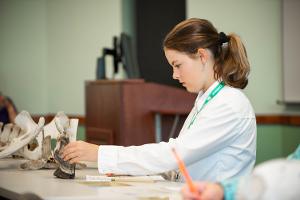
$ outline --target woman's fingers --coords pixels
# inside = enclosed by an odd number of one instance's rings
[[[74,157],[76,158],[73,158],[69,160],[70,164],[77,163],[78,163],[82,160],[78,157]]]
[[[77,157],[78,157],[77,153],[75,152],[71,153],[70,153],[66,155],[63,159],[66,161],[69,161],[76,158]]]
[[[67,148],[69,149],[64,149],[62,155],[62,156],[64,160],[68,160],[70,157],[71,159],[70,154],[74,154],[76,152],[76,148]]]
[[[76,142],[72,142],[65,146],[63,150],[62,156],[64,160],[69,160],[75,157],[76,155],[76,153],[78,157],[80,153],[80,149],[78,148],[77,141]]]
[[[64,147],[62,155],[63,159],[67,161],[67,160],[71,162],[88,161],[97,161],[98,151],[98,145],[92,144],[82,141],[76,141],[70,143]]]

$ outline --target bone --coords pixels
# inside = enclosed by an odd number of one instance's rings
[[[9,134],[8,142],[11,142],[13,138],[14,138],[18,137],[21,131],[20,127],[16,125],[15,124],[12,128],[12,131],[10,135]]]
[[[24,158],[32,160],[37,160],[41,158],[42,156],[42,143],[43,139],[42,128],[31,140],[27,141],[27,145],[23,145],[23,148],[19,150],[19,154],[23,156]],[[22,129],[26,132],[21,134],[20,138],[28,137],[26,135],[27,130],[34,130],[37,126],[37,125],[33,120],[28,112],[24,111],[22,111],[22,113],[16,117],[15,122]]]
[[[49,160],[52,155],[51,148],[51,136],[48,136],[44,138],[42,148],[42,158],[46,160]]]
[[[43,144],[44,138],[45,137],[46,139],[49,135],[50,139],[50,150],[51,148],[51,138],[56,139],[59,133],[56,126],[55,121],[58,120],[60,125],[61,124],[66,124],[69,120],[67,116],[62,112],[58,112],[57,114],[51,122],[43,127],[43,134],[39,134],[35,139],[35,140],[30,142],[29,144],[19,151],[19,155],[20,154],[25,158],[32,160],[37,160],[42,158],[43,156],[43,150],[44,142]],[[28,123],[32,123],[32,120],[27,120],[31,122]],[[29,118],[29,113],[28,116]]]
[[[31,160],[37,160],[42,158],[42,150],[43,134],[41,134],[42,130],[38,135],[20,150],[21,155],[25,158]]]
[[[56,160],[51,161],[53,160],[48,160],[47,163],[44,163],[46,164],[42,167],[45,169],[57,169],[58,165],[55,161]]]
[[[64,130],[64,126],[63,125],[65,124],[62,124],[59,118],[55,118],[55,121],[54,119],[56,127],[60,134],[61,135],[59,136],[64,135],[66,134]]]
[[[9,146],[9,144],[8,143],[4,143],[0,142],[0,155],[1,153],[1,152]]]
[[[15,124],[16,124],[23,130],[33,129],[35,128],[36,124],[33,120],[30,115],[27,111],[23,111],[17,115],[15,119]]]
[[[32,170],[44,168],[57,168],[54,175],[60,178],[75,178],[75,169],[76,165],[65,161],[61,157],[61,152],[64,146],[70,142],[76,140],[76,136],[78,124],[78,119],[69,119],[63,112],[59,112],[50,123],[44,126],[45,121],[44,118],[40,118],[38,124],[35,123],[28,112],[23,111],[16,116],[14,125],[10,124],[3,127],[3,123],[0,123],[0,159],[9,155],[20,156],[30,160],[20,165],[22,169]],[[57,139],[57,144],[55,148],[55,155],[52,154],[51,145],[51,139]],[[81,169],[87,166],[84,164],[78,164],[77,168]]]
[[[64,179],[71,179],[75,178],[75,164],[71,164],[67,161],[64,161],[62,157],[61,156],[62,149],[69,143],[69,139],[62,134],[60,135],[63,135],[59,138],[58,143],[58,145],[55,151],[54,152],[54,158],[58,164],[59,166],[54,173],[54,176]]]
[[[54,176],[64,179],[73,179],[75,176],[75,164],[71,164],[67,161],[64,161],[62,157],[61,158],[61,153],[65,145],[66,146],[70,141],[71,136],[73,140],[75,139],[76,141],[76,134],[78,122],[78,120],[69,120],[69,123],[61,123],[57,118],[55,122],[56,124],[57,130],[59,130],[60,134],[60,135],[57,141],[57,144],[54,151],[54,158],[58,164],[59,166],[54,173]]]
[[[30,160],[26,162],[25,162],[20,165],[21,169],[30,170],[35,170],[43,168],[47,161],[43,159],[39,159],[41,160]]]
[[[71,119],[70,122],[70,126],[66,128],[66,132],[69,136],[70,143],[71,142],[76,141],[77,132],[78,122],[80,120],[76,119]]]
[[[76,163],[76,169],[80,169],[78,170],[86,168],[88,166],[84,163]]]
[[[2,135],[3,141],[0,141],[0,151],[1,151],[8,147],[8,146],[12,140],[13,138],[17,137],[20,131],[20,129],[17,125],[13,124],[7,124],[7,126],[6,124],[4,128],[5,132],[4,130],[4,135]],[[3,123],[1,123],[0,126],[2,125],[3,127]],[[1,129],[0,127],[0,131],[1,133]]]
[[[45,122],[45,120],[42,116],[39,120],[38,124],[35,124],[35,123],[30,116],[28,112],[24,111],[20,112],[15,119],[15,123],[22,129],[25,131],[24,134],[20,135],[17,137],[12,139],[8,146],[4,149],[0,151],[0,158],[3,158],[8,156],[14,153],[19,150],[26,145],[36,137],[41,132]]]
[[[1,122],[0,123],[0,137],[1,139],[2,132],[2,128],[4,124]],[[2,147],[3,150],[2,146],[3,147],[7,144],[2,142],[1,141],[0,139],[0,152]]]
[[[1,133],[0,139],[1,143],[7,143],[9,138],[10,133],[11,135],[13,124],[9,123],[10,124],[6,124],[3,128],[2,135]]]
[[[69,118],[62,112],[58,112],[51,122],[44,126],[44,131],[45,137],[49,135],[50,135],[52,139],[57,139],[60,133],[57,128],[56,125],[55,121],[58,120],[62,127],[67,126],[69,122]]]

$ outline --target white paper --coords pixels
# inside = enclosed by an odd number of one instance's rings
[[[111,177],[105,176],[98,176],[86,175],[86,181],[90,181],[107,182],[113,181],[126,182],[149,182],[160,181],[164,181],[163,177],[161,176],[125,176],[115,176]]]

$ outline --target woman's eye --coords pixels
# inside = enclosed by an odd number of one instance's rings
[[[178,64],[173,67],[178,68],[181,66],[181,65],[182,64]]]

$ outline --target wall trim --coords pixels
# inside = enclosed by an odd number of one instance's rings
[[[262,124],[285,125],[299,126],[300,124],[300,115],[263,115],[259,114],[261,115],[256,115],[257,124]]]

